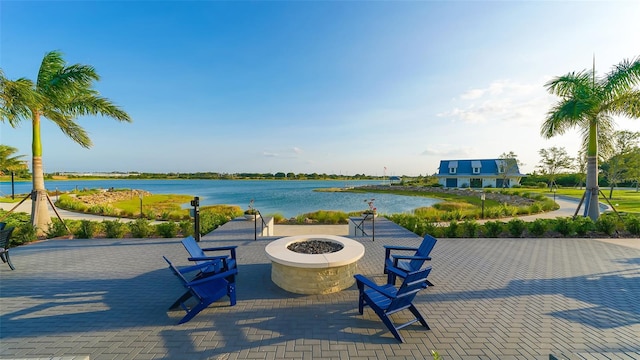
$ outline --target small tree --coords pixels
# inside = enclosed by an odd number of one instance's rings
[[[586,155],[584,150],[580,150],[577,157],[575,158],[574,167],[573,169],[576,171],[578,182],[576,185],[577,187],[582,188],[583,184],[585,183],[586,177],[587,160]]]
[[[638,141],[640,140],[640,132],[633,132],[625,130],[623,131],[616,131],[613,136],[611,156],[606,161],[602,163],[601,168],[609,183],[610,188],[609,195],[609,199],[612,198],[614,187],[620,182],[634,177],[636,170],[640,166],[634,153],[637,148]]]
[[[549,188],[552,188],[555,184],[555,179],[557,175],[561,170],[570,169],[572,166],[574,159],[570,157],[564,147],[552,147],[548,149],[540,149],[539,153],[541,157],[540,163],[538,167],[544,175],[548,176],[549,180]]]
[[[509,187],[508,180],[509,177],[519,177],[523,174],[520,174],[519,169],[520,166],[525,165],[519,161],[516,154],[512,150],[508,153],[504,153],[499,156],[501,163],[502,169],[499,169],[499,173],[501,176],[503,187]]]

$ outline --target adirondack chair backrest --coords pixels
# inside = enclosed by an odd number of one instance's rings
[[[0,222],[0,230],[3,230],[5,228],[6,224],[5,222]]]
[[[433,249],[437,241],[437,239],[426,233],[421,244],[416,252],[415,256],[420,256],[427,257]],[[410,269],[420,269],[426,260],[410,260]]]
[[[182,240],[182,243],[185,248],[192,258],[193,257],[206,257],[206,255],[202,249],[200,247],[192,236],[188,236]],[[207,261],[196,261],[197,265],[205,262]]]
[[[417,293],[425,288],[425,282],[432,268],[430,266],[423,269],[413,272],[408,273],[402,284],[398,290],[394,299],[393,298],[386,310],[387,313],[391,313],[405,308],[411,305]]]
[[[169,266],[174,274],[179,278],[184,285],[185,285],[189,282],[188,281],[177,268],[173,263],[164,256],[163,255],[164,260],[169,264]]]
[[[0,230],[0,248],[2,252],[6,251],[9,247],[9,243],[12,232],[14,229],[14,227],[10,227]]]

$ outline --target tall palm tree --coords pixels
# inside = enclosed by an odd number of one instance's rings
[[[640,118],[640,90],[636,87],[640,82],[640,57],[630,60],[624,60],[603,77],[596,77],[595,68],[591,71],[584,70],[577,73],[573,72],[553,79],[545,85],[549,92],[562,98],[551,109],[541,127],[541,135],[546,138],[565,133],[567,130],[577,127],[582,129],[585,142],[587,159],[587,175],[584,199],[585,203],[585,215],[596,221],[599,215],[598,197],[599,193],[598,182],[598,145],[611,135],[614,125],[614,116],[626,116],[632,118]]]
[[[93,115],[100,115],[113,118],[119,121],[131,122],[129,115],[106,98],[102,97],[93,87],[94,82],[100,79],[95,69],[91,66],[79,64],[67,65],[59,51],[51,51],[44,56],[35,82],[22,78],[12,81],[5,78],[4,74],[0,69],[0,113],[2,121],[6,121],[14,128],[23,120],[30,120],[32,125],[32,162],[33,180],[31,221],[40,236],[47,230],[51,220],[49,215],[42,160],[41,119],[46,118],[58,125],[62,132],[84,148],[89,148],[93,145],[86,132],[76,121],[80,116]]]

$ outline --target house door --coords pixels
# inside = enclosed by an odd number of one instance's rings
[[[499,178],[497,179],[496,180],[496,188],[505,188],[509,187],[509,179],[505,179]]]
[[[446,181],[446,187],[449,188],[457,188],[458,186],[457,182],[457,178],[447,178]]]
[[[471,178],[470,181],[470,187],[473,188],[482,188],[482,179],[478,178]]]

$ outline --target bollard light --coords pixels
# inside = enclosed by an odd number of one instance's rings
[[[486,197],[485,193],[481,193],[482,208],[482,212],[481,216],[484,220],[484,215],[485,201]]]

